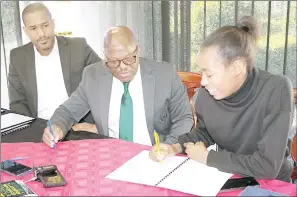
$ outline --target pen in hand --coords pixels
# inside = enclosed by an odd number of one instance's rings
[[[156,144],[157,152],[160,153],[160,146],[159,143],[160,145],[159,137],[158,133],[155,131],[154,132],[154,136]]]
[[[52,128],[51,122],[52,121],[48,120],[47,124],[49,128],[50,132],[53,137],[54,138],[55,138]],[[56,148],[56,145],[54,140],[53,139],[54,147],[52,148]]]
[[[160,156],[160,141],[158,133],[155,131],[154,132],[154,136],[156,145],[157,152]],[[159,160],[160,164],[162,161],[163,160]]]

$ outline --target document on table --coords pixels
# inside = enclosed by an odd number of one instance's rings
[[[169,158],[161,163],[154,161],[149,158],[149,151],[142,151],[117,169],[106,177],[106,178],[125,181],[135,183],[143,184],[147,185],[154,186],[164,177],[176,168],[180,164],[188,158],[179,156]]]
[[[177,156],[170,157],[160,163],[153,161],[149,158],[149,151],[142,151],[110,174],[106,176],[106,178],[123,181],[159,187],[170,189],[200,196],[216,196],[224,184],[233,174],[222,172],[214,168],[210,167],[188,158],[187,157]]]
[[[15,125],[20,125],[32,122],[34,119],[34,118],[18,114],[13,113],[9,113],[7,114],[1,115],[1,130],[7,129],[13,127],[17,126]]]

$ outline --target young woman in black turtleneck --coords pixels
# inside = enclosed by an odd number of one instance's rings
[[[293,102],[292,85],[287,77],[280,75],[274,75],[262,70],[253,67],[253,61],[255,56],[259,34],[258,27],[254,19],[249,16],[244,16],[236,26],[226,26],[219,28],[209,35],[203,43],[200,52],[196,58],[202,72],[201,86],[195,104],[198,126],[190,132],[179,137],[178,144],[170,145],[160,144],[163,159],[173,153],[186,153],[190,158],[225,172],[265,179],[277,179],[289,182],[292,168],[287,158],[290,153],[290,144],[288,136],[292,122]],[[218,144],[219,152],[205,149],[212,144]],[[152,159],[157,160],[161,158],[153,148],[150,155]]]

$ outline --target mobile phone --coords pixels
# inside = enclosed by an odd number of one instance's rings
[[[226,190],[241,189],[250,186],[259,186],[259,183],[255,178],[251,177],[244,177],[242,178],[236,178],[227,180],[226,182],[221,189],[222,190]]]
[[[59,171],[55,165],[47,165],[49,166],[45,166],[37,167],[37,176],[42,183],[43,183],[44,187],[54,187],[63,186],[67,184],[67,183],[64,178]]]
[[[17,162],[12,160],[6,160],[1,162],[1,170],[11,175],[20,176],[28,173],[32,171],[32,168]]]

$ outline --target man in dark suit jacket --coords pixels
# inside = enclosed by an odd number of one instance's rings
[[[24,25],[24,29],[31,42],[23,46],[11,50],[10,57],[10,63],[8,79],[8,85],[10,104],[10,109],[18,113],[34,117],[40,117],[46,119],[51,116],[54,110],[57,106],[50,106],[56,97],[60,96],[62,90],[64,97],[69,97],[72,92],[75,91],[82,79],[82,72],[85,67],[101,60],[99,57],[87,43],[84,38],[70,38],[59,36],[55,36],[54,28],[55,24],[47,7],[40,3],[34,3],[28,5],[24,10],[22,14]],[[56,101],[56,105],[62,104],[65,100],[65,98]],[[47,84],[54,85],[56,81],[56,86],[45,90]],[[57,84],[59,78],[61,83]],[[51,75],[47,77],[46,74]],[[47,95],[47,93],[53,96]]]

